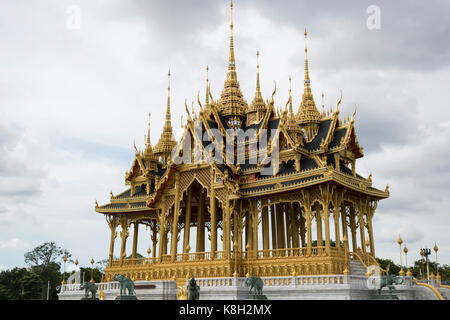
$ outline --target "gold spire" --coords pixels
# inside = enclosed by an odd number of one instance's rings
[[[146,157],[153,156],[153,150],[151,145],[150,134],[150,124],[151,114],[149,111],[148,118],[148,129],[147,134],[145,138],[146,142],[145,144],[146,146],[144,152],[144,156]],[[135,148],[136,150],[136,147]]]
[[[163,157],[166,162],[169,157],[172,150],[177,143],[174,138],[173,135],[171,123],[170,99],[170,80],[171,74],[169,69],[168,74],[168,93],[167,104],[165,124],[164,123],[163,131],[159,140],[155,147],[155,155],[159,155],[163,156]]]
[[[237,77],[235,65],[234,44],[233,33],[233,20],[232,16],[233,8],[233,3],[231,0],[230,5],[231,18],[230,19],[230,46],[228,66],[227,76],[221,96],[220,103],[218,107],[221,116],[225,117],[229,127],[241,127],[242,123],[242,118],[244,118],[247,107],[247,103],[244,99],[237,80]]]
[[[311,90],[310,84],[309,69],[307,51],[307,33],[305,28],[305,64],[304,87],[304,91],[302,96],[302,100],[297,116],[299,123],[319,123],[321,116],[316,107]]]
[[[230,2],[230,42],[229,61],[229,70],[233,69],[234,71],[235,65],[234,47],[233,28],[233,4],[232,0]]]
[[[256,85],[256,89],[254,98],[250,106],[246,111],[247,114],[256,112],[261,113],[265,112],[266,107],[265,106],[264,100],[261,93],[260,86],[259,64],[259,52],[258,50],[256,54],[257,58],[257,70]],[[251,119],[247,118],[247,125],[251,124],[252,123],[259,122],[261,114],[257,117]]]

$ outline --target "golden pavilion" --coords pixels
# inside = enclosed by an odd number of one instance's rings
[[[363,157],[363,148],[358,141],[354,125],[356,109],[351,118],[341,119],[339,109],[341,98],[331,111],[318,110],[311,89],[307,51],[305,41],[305,62],[304,89],[301,102],[295,113],[290,89],[289,99],[283,108],[274,106],[275,88],[270,99],[264,100],[260,89],[259,58],[257,65],[255,94],[250,105],[244,98],[238,81],[235,61],[232,12],[234,6],[231,2],[230,42],[227,74],[221,96],[215,99],[212,95],[207,77],[204,103],[198,98],[199,112],[186,107],[187,120],[183,125],[183,135],[178,142],[172,133],[170,94],[170,72],[165,123],[158,144],[151,146],[149,124],[144,151],[136,149],[131,168],[125,174],[126,190],[116,196],[111,192],[110,204],[100,205],[96,202],[95,211],[104,215],[111,232],[108,265],[105,270],[106,281],[111,281],[113,273],[122,274],[136,280],[176,280],[181,283],[191,276],[199,278],[241,277],[252,275],[263,277],[305,275],[347,274],[350,253],[365,262],[376,263],[372,220],[379,200],[389,197],[388,185],[384,191],[372,187],[371,174],[367,179],[357,173],[355,161]],[[148,258],[138,254],[138,231],[143,225],[149,234],[150,247],[145,246]],[[120,236],[120,253],[116,259],[114,245],[116,236]],[[132,232],[132,252],[125,252],[130,229]]]

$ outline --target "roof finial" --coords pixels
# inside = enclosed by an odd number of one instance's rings
[[[232,0],[230,2],[230,42],[229,59],[229,63],[228,72],[230,75],[230,72],[235,73],[235,66],[234,47],[233,28],[233,4]]]
[[[206,87],[205,102],[205,106],[209,104],[209,67],[207,64],[206,69]]]
[[[151,114],[149,111],[148,118],[148,129],[146,145],[148,147],[150,144],[151,146],[150,135],[150,122]]]
[[[309,74],[308,62],[307,51],[307,33],[306,28],[304,33],[305,37],[305,87],[307,84],[308,88],[310,83]]]
[[[289,112],[290,116],[293,116],[292,97],[291,93],[292,89],[291,82],[291,77],[289,74]]]
[[[259,68],[259,51],[258,49],[256,54],[257,56],[257,80],[256,89],[259,93],[260,89],[260,85]]]
[[[170,104],[170,77],[171,75],[170,70],[169,68],[168,75],[168,93],[167,104],[166,117],[166,121],[171,119]]]
[[[325,114],[325,110],[324,99],[324,94],[322,91],[322,114]]]

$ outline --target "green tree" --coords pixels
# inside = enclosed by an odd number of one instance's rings
[[[25,268],[13,268],[15,269],[2,271],[0,274],[0,299],[5,300],[19,300],[36,299],[41,297],[42,280],[40,278],[37,274]]]
[[[42,281],[42,291],[41,295],[42,299],[46,298],[47,287],[49,286],[50,299],[57,299],[56,287],[62,282],[62,276],[60,272],[62,258],[66,256],[69,262],[74,262],[70,259],[71,255],[66,249],[64,249],[58,246],[53,242],[48,242],[34,248],[34,249],[29,252],[25,253],[25,262],[30,266],[32,271],[38,275]]]
[[[20,294],[22,300],[39,299],[41,296],[42,281],[40,277],[36,273],[32,272],[29,272],[29,273],[25,275],[19,280],[21,287],[22,290]]]

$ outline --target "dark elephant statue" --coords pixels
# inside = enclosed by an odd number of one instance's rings
[[[128,295],[133,295],[135,294],[134,287],[134,282],[129,278],[122,275],[114,274],[113,276],[113,280],[118,281],[120,284],[120,295],[126,295],[126,290],[128,290]]]
[[[96,298],[96,293],[98,288],[96,284],[94,283],[88,282],[84,282],[80,285],[80,289],[84,289],[85,291],[85,298],[89,298],[89,293],[91,293],[91,298],[94,299]]]
[[[261,278],[254,276],[250,276],[246,279],[245,283],[248,287],[249,285],[249,294],[262,295],[262,291],[264,284]],[[253,294],[252,292],[253,289]]]

